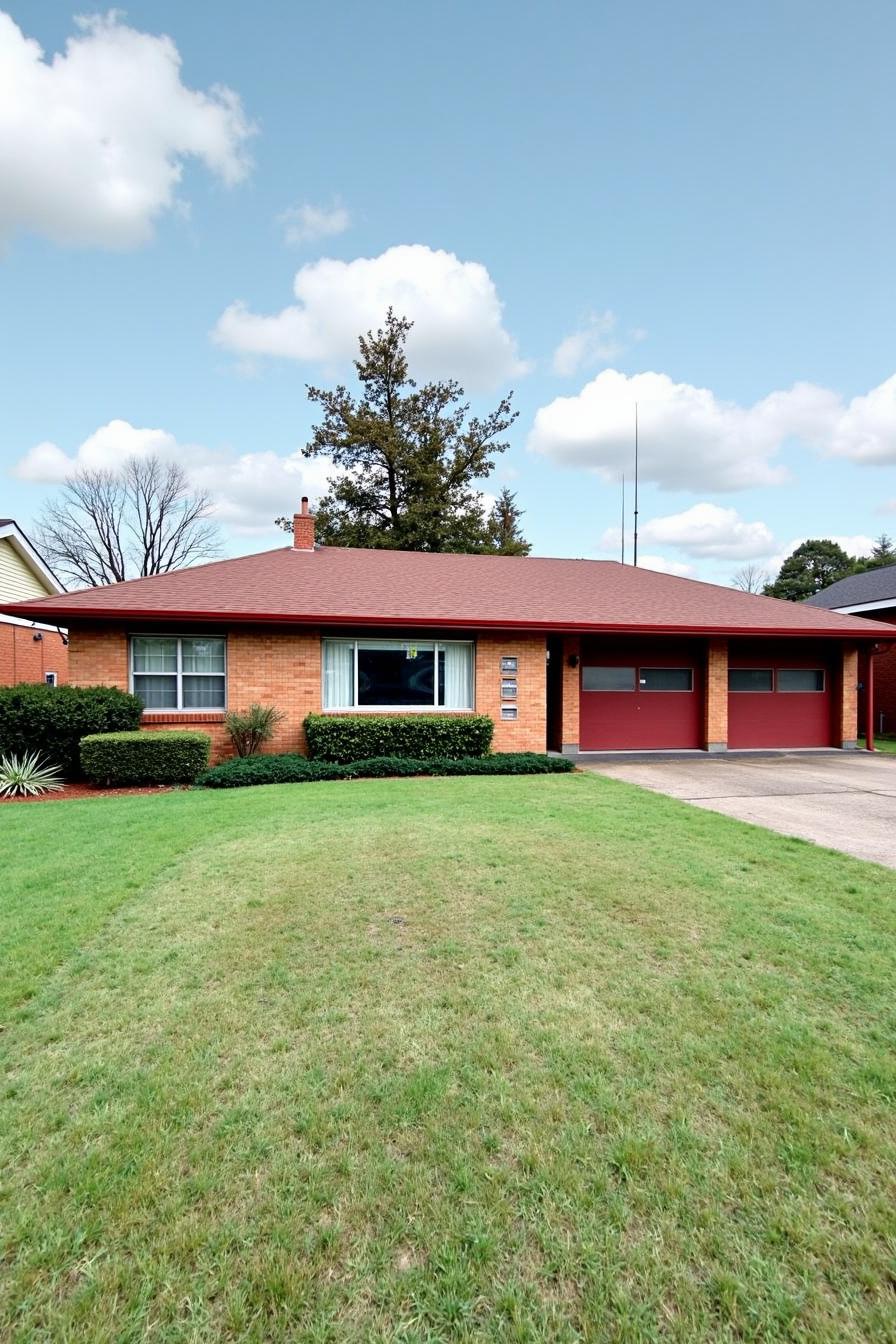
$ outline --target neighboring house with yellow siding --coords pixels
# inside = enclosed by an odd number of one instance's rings
[[[66,632],[57,626],[7,615],[0,617],[0,685],[9,685],[24,681],[62,683],[68,678],[68,642]],[[66,591],[38,552],[13,519],[0,518],[0,602],[20,601],[57,595]]]

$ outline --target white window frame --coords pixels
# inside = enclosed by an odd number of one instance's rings
[[[395,639],[359,637],[355,638],[336,635],[322,636],[322,646],[327,643],[353,644],[353,670],[354,704],[342,706],[325,706],[322,713],[345,713],[458,714],[468,714],[475,711],[476,699],[476,671],[475,640],[436,640],[428,636]],[[397,642],[410,645],[421,644],[432,644],[436,669],[434,680],[434,703],[430,705],[361,705],[357,703],[358,687],[358,647],[373,648],[383,645],[393,645]],[[435,703],[438,692],[438,651],[448,645],[468,647],[471,651],[471,706],[463,708],[451,708]],[[325,660],[323,646],[321,652],[321,704],[324,704]]]
[[[133,664],[135,639],[174,639],[177,645],[177,673],[138,673],[137,676],[176,676],[177,698],[177,707],[143,707],[142,714],[147,715],[169,715],[222,714],[226,712],[228,701],[228,642],[226,636],[216,633],[190,633],[178,634],[154,631],[150,634],[136,631],[128,636],[129,691],[135,695],[134,684],[135,674]],[[224,672],[220,674],[185,674],[189,675],[211,675],[220,676],[224,684],[224,697],[222,706],[206,707],[184,707],[183,699],[182,642],[186,639],[216,639],[224,641]]]

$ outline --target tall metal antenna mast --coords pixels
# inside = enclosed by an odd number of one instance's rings
[[[625,475],[623,472],[622,479],[621,523],[621,562],[624,566],[625,560],[625,526],[626,522],[625,499]]]
[[[635,428],[634,451],[634,523],[633,546],[633,564],[637,568],[638,560],[638,486],[639,482],[638,465],[639,444],[638,425],[638,403],[635,401]]]

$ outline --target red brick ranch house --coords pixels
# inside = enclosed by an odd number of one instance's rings
[[[612,750],[855,747],[858,653],[896,635],[893,626],[604,561],[395,552],[315,546],[313,518],[304,499],[291,546],[158,576],[29,601],[7,609],[20,616],[63,623],[69,628],[69,676],[74,684],[104,684],[132,690],[142,699],[147,729],[194,725],[211,734],[215,759],[229,753],[223,712],[258,701],[286,711],[271,751],[305,750],[302,722],[307,713],[484,713],[495,721],[495,750]]]

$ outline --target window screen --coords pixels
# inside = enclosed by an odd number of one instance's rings
[[[688,692],[693,689],[693,672],[691,668],[640,668],[639,681],[641,690],[648,691],[661,691]]]
[[[773,674],[771,669],[737,668],[730,668],[728,676],[729,692],[752,692],[767,693],[773,690]]]
[[[586,691],[633,691],[635,687],[635,667],[601,666],[584,666],[582,672],[582,688]]]
[[[819,669],[779,668],[777,675],[778,692],[790,693],[797,692],[824,692],[824,671]]]

